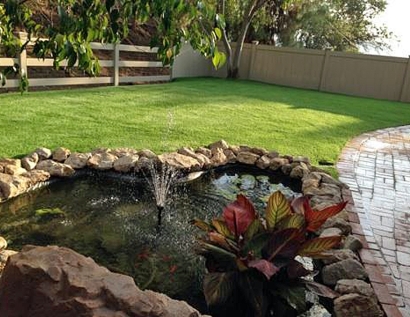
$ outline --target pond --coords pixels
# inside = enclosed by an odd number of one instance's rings
[[[139,175],[124,175],[87,171],[83,172],[72,178],[55,181],[46,186],[8,201],[0,205],[0,233],[9,241],[9,248],[19,250],[24,244],[66,246],[84,255],[92,257],[98,264],[103,265],[115,272],[126,274],[132,276],[140,288],[161,292],[177,299],[183,299],[201,311],[206,313],[201,284],[204,272],[204,261],[195,254],[196,237],[200,233],[189,223],[193,218],[210,219],[221,215],[223,207],[235,199],[238,193],[243,193],[254,202],[258,209],[262,212],[267,198],[272,192],[279,190],[289,197],[296,195],[300,190],[300,182],[278,174],[244,166],[228,167],[210,170],[195,180],[173,185],[164,210],[161,228],[156,227],[157,217],[156,204],[146,178]]]

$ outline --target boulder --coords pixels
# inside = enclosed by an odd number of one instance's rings
[[[303,162],[302,162],[295,164],[294,162],[292,165],[292,170],[290,173],[290,177],[293,178],[300,178],[300,179],[309,174],[309,171],[310,173],[308,166]]]
[[[381,317],[385,315],[381,310],[376,301],[372,300],[368,297],[358,294],[353,293],[341,296],[334,301],[334,317],[344,317],[348,316],[361,317]]]
[[[3,271],[6,265],[8,258],[12,255],[17,254],[17,252],[12,250],[2,250],[4,251],[0,251],[0,278],[1,276]]]
[[[134,169],[135,165],[138,160],[138,155],[126,155],[122,156],[115,161],[113,165],[114,170],[119,171],[117,172],[122,172],[126,173],[131,171]]]
[[[321,229],[326,230],[324,229],[331,228],[336,228],[340,229],[343,235],[347,235],[351,233],[352,231],[352,229],[349,223],[343,219],[342,219],[338,217],[330,217],[332,218],[328,218],[324,224],[322,225]]]
[[[4,238],[0,236],[0,252],[1,252],[7,248],[7,242]]]
[[[41,161],[37,164],[36,169],[41,170],[48,172],[51,176],[61,177],[65,177],[72,176],[75,172],[75,170],[69,165],[56,162],[52,160],[44,160],[42,161]]]
[[[290,174],[292,170],[293,169],[291,164],[285,164],[281,166],[280,169],[281,170],[283,174],[287,175],[291,175]]]
[[[347,249],[334,249],[326,252],[327,256],[322,259],[323,263],[326,265],[342,261],[348,259],[352,259],[358,261],[359,261],[359,259],[356,254],[352,251]]]
[[[355,252],[363,248],[363,244],[361,240],[358,238],[352,235],[348,235],[345,240],[344,243],[343,247],[344,249],[348,249]]]
[[[44,160],[51,158],[52,154],[52,151],[50,149],[43,147],[39,147],[41,148],[38,148],[33,152],[37,153],[38,157],[39,157],[39,161]]]
[[[11,175],[19,175],[27,171],[23,167],[22,169],[21,161],[18,159],[3,159],[1,160],[0,161],[0,165],[2,168],[2,173],[8,174]]]
[[[226,149],[224,150],[223,151],[224,155],[226,156],[228,164],[229,163],[235,163],[237,161],[237,157],[234,152],[230,149]]]
[[[225,154],[224,153],[223,149],[219,148],[214,148],[212,151],[212,155],[211,160],[212,166],[216,167],[218,166],[225,165],[227,162],[227,158]]]
[[[111,150],[111,154],[112,154],[120,158],[124,156],[136,156],[138,152],[137,150],[130,148],[116,148],[118,149]]]
[[[21,175],[22,176],[29,178],[30,180],[31,185],[35,185],[39,183],[47,181],[51,176],[49,172],[42,170],[36,170],[29,171]]]
[[[208,157],[200,153],[195,153],[192,148],[185,147],[178,149],[178,153],[192,158],[198,161],[201,166],[208,167],[211,163]]]
[[[21,252],[9,258],[0,281],[0,316],[7,317],[22,316],[26,317],[43,316],[63,317],[71,316],[107,317],[111,316],[126,317],[159,317],[202,316],[185,302],[173,300],[164,295],[155,293],[151,291],[143,291],[138,288],[131,277],[111,272],[105,268],[97,265],[91,258],[87,258],[69,249],[53,246],[43,247],[25,246]]]
[[[338,280],[345,279],[357,279],[364,280],[368,278],[368,275],[361,263],[356,260],[352,259],[346,259],[323,267],[322,272],[322,279],[324,284],[332,286],[336,284]]]
[[[250,152],[255,154],[259,156],[267,155],[269,153],[266,149],[257,147],[250,148]]]
[[[345,294],[356,293],[367,297],[374,298],[375,298],[375,294],[373,289],[370,284],[367,283],[361,280],[355,279],[344,279],[338,281],[335,288],[335,291],[341,294]]]
[[[320,235],[321,239],[323,237],[342,236],[343,235],[342,231],[338,228],[333,228],[333,227],[331,228],[327,228],[322,231]]]
[[[250,152],[238,152],[240,153],[236,157],[238,162],[249,165],[255,165],[257,161],[260,157],[260,155]]]
[[[263,155],[257,160],[256,165],[257,167],[261,169],[265,169],[269,167],[271,163],[271,157],[270,159],[268,155]]]
[[[208,148],[212,151],[214,149],[218,148],[224,150],[229,148],[229,144],[224,140],[220,140],[218,141],[213,143],[208,146]]]
[[[58,147],[60,148],[55,149],[52,155],[53,160],[59,162],[63,162],[70,156],[71,152],[69,149],[62,147]]]
[[[86,164],[90,167],[97,170],[108,170],[113,168],[114,163],[117,159],[118,158],[114,155],[108,152],[104,152],[100,153],[97,153],[91,156]]]
[[[187,156],[174,152],[172,153],[168,153],[164,154],[158,156],[159,161],[173,167],[177,169],[181,169],[189,171],[196,171],[200,170],[201,166],[197,160],[189,156]]]
[[[143,149],[145,150],[141,150],[137,152],[137,154],[139,157],[143,157],[147,158],[151,160],[153,160],[157,159],[157,155],[155,153],[148,149]]]
[[[89,153],[75,153],[77,152],[73,153],[64,161],[64,164],[68,165],[75,169],[81,169],[86,167],[87,165],[88,160],[91,156],[91,154]]]
[[[9,198],[18,196],[19,194],[23,193],[30,187],[31,183],[30,179],[26,177],[20,175],[14,176],[8,174],[0,173],[0,201],[5,200]]]
[[[33,170],[36,166],[39,160],[39,157],[37,153],[35,152],[34,152],[29,155],[28,155],[21,160],[22,167],[26,169],[28,171]]]
[[[289,164],[289,160],[285,158],[276,157],[271,160],[270,169],[274,170],[278,170],[279,169],[284,165]]]
[[[199,147],[195,152],[195,153],[199,153],[205,156],[210,159],[212,158],[212,151],[210,149],[203,147]]]

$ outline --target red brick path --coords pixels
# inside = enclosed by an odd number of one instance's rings
[[[361,225],[353,225],[357,235],[366,239],[366,249],[362,250],[360,255],[368,271],[373,286],[386,313],[390,317],[397,316],[410,317],[410,126],[391,128],[364,134],[350,141],[342,152],[337,166],[340,180],[350,187],[354,205],[350,205],[351,211],[358,213],[350,215],[353,221]]]

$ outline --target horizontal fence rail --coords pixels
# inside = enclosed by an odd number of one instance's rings
[[[86,77],[78,77],[73,76],[65,77],[58,77],[44,76],[41,78],[31,78],[28,76],[30,87],[55,86],[90,85],[112,85],[117,86],[121,84],[144,83],[170,81],[172,75],[151,75],[135,76],[121,75],[120,69],[123,68],[131,69],[136,68],[147,68],[147,73],[149,73],[149,69],[161,69],[165,68],[160,61],[124,60],[119,59],[121,52],[148,54],[157,54],[158,48],[151,48],[147,46],[137,46],[121,44],[113,44],[91,43],[91,49],[101,51],[107,51],[111,53],[111,59],[102,59],[98,61],[102,68],[112,69],[110,76]],[[28,57],[27,51],[23,50],[16,58],[0,58],[0,69],[18,64],[21,70],[28,75],[30,68],[52,68],[54,64],[53,58],[40,59]],[[20,83],[20,79],[8,79],[4,88],[18,88]],[[62,61],[59,67],[65,67],[68,65],[67,61]],[[24,34],[20,36],[23,42],[25,40]],[[34,44],[30,41],[28,48]],[[77,62],[74,67],[78,66]]]

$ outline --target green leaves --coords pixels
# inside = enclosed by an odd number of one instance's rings
[[[269,198],[268,203],[266,209],[265,215],[267,226],[269,230],[273,230],[278,223],[287,216],[291,214],[291,209],[289,204],[284,195],[279,191],[274,192]]]
[[[236,285],[235,280],[235,273],[231,272],[227,272],[223,273],[211,273],[206,275],[204,279],[204,293],[206,301],[208,305],[221,305],[225,303],[230,297]]]

